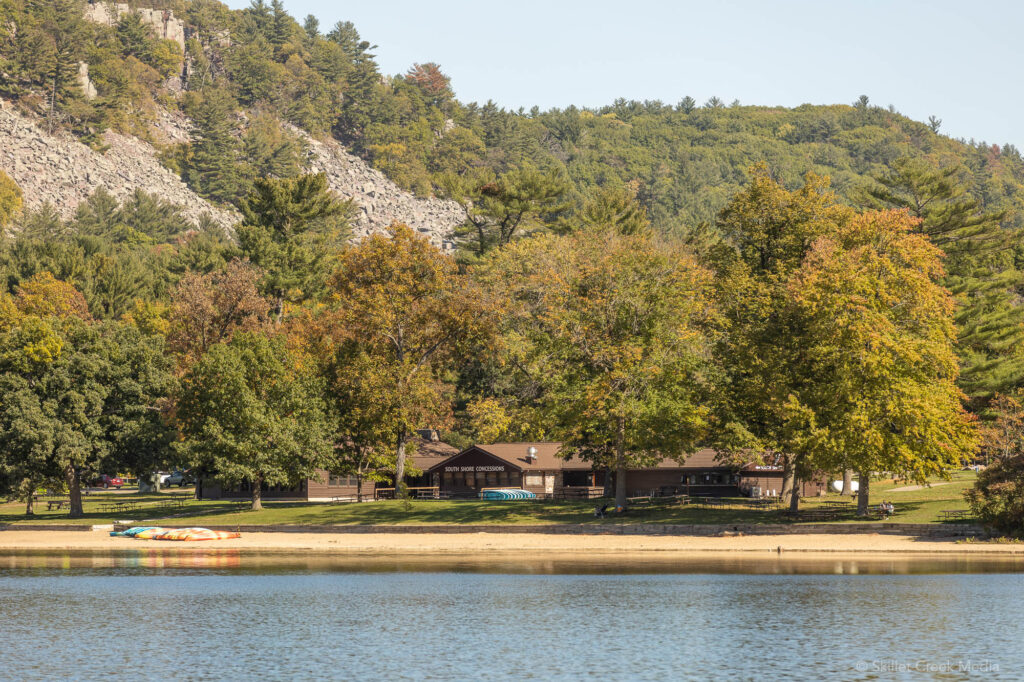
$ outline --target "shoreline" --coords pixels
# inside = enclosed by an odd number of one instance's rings
[[[834,558],[842,554],[881,557],[888,555],[940,555],[1024,557],[1024,543],[958,542],[954,539],[885,533],[869,534],[805,534],[704,536],[656,535],[580,535],[523,533],[418,533],[244,532],[239,539],[192,542],[177,542],[111,537],[108,530],[71,531],[15,530],[0,530],[0,552],[166,552],[183,553],[231,550],[246,553],[289,553],[323,555],[444,557],[457,555],[482,560],[491,557],[523,556],[543,558],[553,555],[570,555],[580,559],[598,555],[615,557],[728,556],[777,556],[781,554],[794,554],[804,557],[820,556]]]

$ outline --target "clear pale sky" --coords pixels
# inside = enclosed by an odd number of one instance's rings
[[[318,17],[325,32],[338,20],[352,20],[364,39],[378,45],[378,61],[386,74],[402,73],[415,62],[437,62],[451,78],[458,98],[464,102],[493,100],[506,108],[601,106],[618,98],[659,100],[673,104],[687,94],[701,103],[712,96],[745,104],[797,106],[802,103],[851,103],[863,93],[880,106],[894,105],[900,112],[920,121],[933,114],[943,120],[941,133],[1024,148],[1019,112],[1024,111],[1019,75],[1024,49],[1018,34],[1024,23],[1024,3],[992,0],[957,1],[947,0],[705,0],[701,2],[645,0],[365,0],[348,4],[326,0],[285,0],[286,10],[300,21],[309,13]],[[248,0],[227,0],[234,9],[249,6]]]

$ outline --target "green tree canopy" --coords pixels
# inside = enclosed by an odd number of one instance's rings
[[[183,378],[176,416],[184,439],[180,445],[181,452],[192,465],[214,472],[217,479],[226,484],[248,483],[251,487],[252,509],[262,509],[262,485],[296,485],[317,475],[316,470],[331,466],[332,451],[319,390],[308,366],[289,353],[284,337],[240,332],[227,343],[215,345]]]
[[[547,236],[518,242],[498,252],[486,266],[485,278],[496,295],[508,295],[507,314],[503,325],[513,357],[508,365],[528,368],[530,377],[542,387],[539,410],[570,451],[616,470],[616,506],[626,507],[627,469],[652,464],[666,456],[682,461],[708,433],[714,387],[710,335],[714,317],[709,296],[710,275],[690,256],[659,245],[647,234],[624,235],[609,229],[599,231],[585,231],[566,237]]]

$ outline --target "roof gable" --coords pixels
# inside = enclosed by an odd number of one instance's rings
[[[465,450],[431,466],[429,472],[439,471],[443,473],[449,472],[486,471],[520,471],[524,470],[518,464],[490,453],[478,446],[471,446]]]

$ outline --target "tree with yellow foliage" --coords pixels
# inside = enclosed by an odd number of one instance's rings
[[[0,228],[5,227],[22,207],[22,194],[21,190],[18,186],[7,174],[0,170]]]

